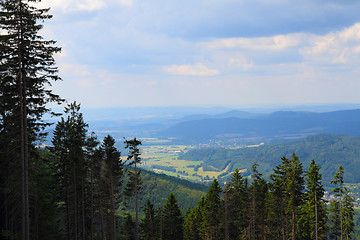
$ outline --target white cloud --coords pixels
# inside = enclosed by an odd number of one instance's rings
[[[360,60],[359,52],[360,48],[360,22],[352,26],[341,31],[330,33],[326,35],[322,36],[313,36],[309,42],[309,46],[300,49],[300,53],[304,56],[305,61],[311,62],[319,64],[353,64],[357,65]]]
[[[106,5],[105,1],[103,0],[58,0],[54,1],[45,1],[38,3],[33,3],[34,6],[42,8],[46,8],[50,7],[52,10],[57,11],[61,11],[65,13],[69,12],[84,11],[92,11],[99,10],[105,7]]]
[[[92,11],[101,9],[106,6],[105,2],[101,0],[84,0],[77,4],[75,9],[81,11]]]
[[[196,76],[212,76],[216,75],[220,73],[219,70],[214,69],[214,70],[208,68],[204,65],[202,63],[198,63],[194,65],[174,65],[166,67],[165,68],[166,71],[171,74],[177,75]]]
[[[65,80],[68,75],[69,77],[75,79],[75,83],[82,87],[89,88],[96,87],[102,85],[107,85],[117,80],[118,76],[106,70],[102,69],[91,68],[90,66],[77,64],[62,64],[59,68],[60,73]]]
[[[290,34],[288,35],[279,35],[270,37],[250,38],[227,38],[217,39],[211,42],[203,43],[206,47],[213,48],[240,48],[252,50],[284,50],[284,49],[297,46],[301,41],[305,34]]]
[[[230,57],[228,61],[230,66],[233,66],[244,71],[246,71],[254,67],[255,66],[253,62],[248,60],[245,56],[242,56],[238,57]]]
[[[128,6],[126,7],[131,6],[132,6],[134,2],[134,0],[116,0],[118,4],[120,4],[122,6]]]

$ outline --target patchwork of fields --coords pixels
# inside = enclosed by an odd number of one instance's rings
[[[156,139],[142,139],[142,140],[152,144],[147,144],[141,148],[142,150],[142,167],[146,169],[151,170],[157,173],[163,173],[167,175],[174,176],[185,179],[193,181],[199,181],[203,182],[210,181],[220,175],[224,176],[228,171],[228,166],[222,170],[214,169],[214,171],[207,171],[203,169],[202,165],[203,161],[197,161],[179,160],[178,157],[180,153],[186,152],[190,150],[195,148],[195,146],[181,145],[161,145],[161,143],[164,143],[164,140],[160,140],[157,143]]]
[[[174,176],[194,181],[202,181],[202,175],[200,175],[200,171],[195,171],[196,169],[201,167],[202,162],[197,162],[182,160],[178,160],[178,154],[183,151],[186,151],[192,148],[192,147],[181,145],[155,145],[151,146],[146,146],[142,147],[142,164],[146,169],[150,169],[157,173],[163,173],[167,175]]]

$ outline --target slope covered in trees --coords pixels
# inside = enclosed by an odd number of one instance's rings
[[[143,188],[141,194],[142,199],[140,205],[143,207],[148,199],[157,207],[164,206],[165,203],[170,193],[174,193],[177,197],[178,202],[179,206],[183,212],[189,207],[192,208],[197,205],[198,201],[206,192],[208,187],[204,184],[189,182],[189,181],[169,176],[162,174],[158,174],[144,170],[141,170],[141,172],[143,183]]]
[[[245,175],[250,175],[251,165],[255,162],[260,162],[259,171],[263,173],[268,178],[273,167],[282,156],[291,156],[292,153],[296,152],[306,166],[310,163],[314,158],[322,168],[321,172],[325,181],[330,182],[337,166],[341,164],[347,169],[347,174],[345,178],[345,182],[360,182],[360,159],[357,157],[360,156],[360,139],[357,137],[338,135],[314,135],[301,140],[294,141],[286,143],[280,143],[272,144],[251,148],[229,149],[220,148],[198,149],[189,151],[179,156],[179,159],[183,159],[195,161],[203,161],[203,167],[209,167],[223,170],[230,163],[229,171],[234,171],[235,168],[246,169]]]
[[[313,160],[309,166],[304,167],[298,156],[293,154],[291,158],[283,157],[278,163],[271,174],[271,181],[266,181],[257,169],[258,164],[252,165],[251,179],[245,178],[237,169],[231,176],[231,180],[225,185],[221,185],[215,178],[207,191],[194,208],[181,212],[177,204],[176,195],[170,193],[164,208],[155,209],[151,202],[147,202],[141,226],[141,235],[146,239],[171,239],[198,240],[214,239],[218,240],[255,239],[285,240],[332,239],[357,239],[358,233],[354,233],[354,214],[353,195],[341,184],[341,180],[344,175],[344,168],[340,166],[333,179],[333,191],[335,198],[330,201],[328,206],[324,198],[324,192],[322,176],[318,171],[322,168]]]

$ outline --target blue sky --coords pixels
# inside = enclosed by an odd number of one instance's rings
[[[360,1],[350,0],[302,0],[298,1],[282,0],[186,0],[179,1],[159,0],[59,0],[53,1],[43,0],[40,6],[51,7],[53,19],[46,21],[42,35],[47,39],[55,39],[64,51],[56,56],[57,62],[63,81],[53,84],[53,90],[69,101],[79,101],[86,107],[148,106],[194,105],[230,105],[336,103],[360,103]]]

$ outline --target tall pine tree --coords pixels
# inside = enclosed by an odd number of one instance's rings
[[[183,238],[183,222],[184,222],[182,214],[177,202],[175,195],[171,192],[164,206],[163,215],[163,230],[162,234],[161,239],[166,240],[174,240],[172,239],[182,240]]]
[[[221,239],[224,237],[220,235],[220,231],[221,215],[220,215],[223,210],[222,203],[220,197],[222,190],[217,179],[214,179],[211,185],[210,185],[208,193],[207,193],[205,198],[204,215],[204,219],[205,233],[207,237],[207,238],[215,240],[217,239]]]
[[[340,239],[342,240],[343,236],[343,196],[345,191],[344,186],[344,168],[340,164],[338,171],[339,172],[336,172],[334,176],[334,180],[331,181],[332,185],[333,184],[337,186],[333,189],[333,193],[335,193],[335,197],[337,197],[338,204],[339,208],[340,220]]]
[[[59,198],[58,197],[59,202],[63,203],[62,209],[65,213],[66,218],[64,220],[65,230],[64,232],[68,239],[77,239],[86,237],[87,229],[85,215],[85,191],[87,180],[87,168],[85,158],[85,153],[87,126],[80,111],[80,105],[75,102],[68,105],[65,109],[66,118],[62,117],[60,121],[57,123],[52,141],[53,146],[51,151],[57,156],[53,166],[56,177],[57,175]]]
[[[55,41],[46,41],[38,34],[42,27],[41,22],[52,17],[48,13],[48,9],[38,9],[24,0],[1,0],[0,5],[0,27],[2,31],[0,37],[0,47],[1,51],[0,58],[0,91],[8,91],[0,94],[1,102],[6,106],[0,110],[1,130],[0,138],[5,137],[12,141],[2,140],[11,148],[3,148],[1,157],[2,165],[6,167],[21,180],[8,186],[9,182],[7,175],[0,178],[3,183],[3,189],[13,189],[8,191],[5,198],[11,197],[13,201],[21,202],[21,212],[18,216],[15,210],[11,220],[13,224],[12,229],[2,225],[1,229],[12,234],[21,233],[22,239],[29,239],[33,231],[30,231],[30,204],[29,199],[32,194],[29,188],[29,169],[31,165],[29,160],[34,149],[34,141],[40,137],[39,132],[49,124],[40,120],[45,113],[52,112],[45,106],[49,102],[61,102],[61,98],[49,89],[52,81],[59,80],[53,54],[60,51],[60,48],[54,46]],[[21,197],[16,194],[11,194],[12,190],[21,192]],[[12,206],[7,205],[3,209],[11,210]]]
[[[247,179],[244,178],[237,168],[233,174],[232,174],[230,182],[226,186],[224,193],[224,197],[225,225],[224,223],[225,231],[225,239],[239,239],[242,234],[243,234],[244,230],[248,225],[248,192]]]
[[[116,149],[115,144],[115,140],[109,135],[104,138],[102,145],[102,149],[104,152],[104,158],[101,171],[102,175],[103,183],[103,187],[102,191],[104,192],[103,198],[105,207],[105,214],[107,222],[108,229],[107,234],[109,239],[117,239],[117,222],[116,211],[119,206],[120,200],[121,202],[120,196],[122,184],[123,168],[124,163],[120,158],[120,152]]]
[[[306,174],[306,178],[307,186],[305,192],[305,202],[302,208],[302,215],[299,220],[301,227],[302,231],[301,231],[303,239],[326,239],[327,227],[326,228],[327,218],[325,200],[323,199],[325,191],[321,182],[322,176],[320,173],[320,166],[317,165],[313,159]]]
[[[140,176],[141,172],[138,168],[138,166],[141,162],[141,155],[139,147],[140,144],[141,146],[141,141],[134,138],[135,139],[127,140],[125,142],[125,148],[129,149],[128,152],[127,163],[128,161],[128,166],[133,166],[133,171],[129,171],[129,180],[125,188],[125,195],[129,199],[133,197],[134,197],[135,213],[135,238],[138,239],[139,229],[139,201],[141,186],[141,178]]]

